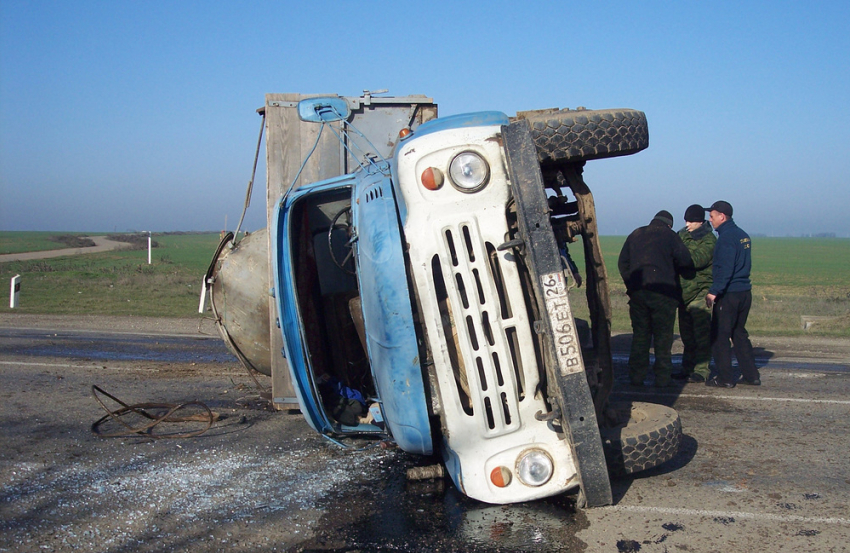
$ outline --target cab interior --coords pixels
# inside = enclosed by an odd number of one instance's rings
[[[350,241],[351,188],[346,188],[308,195],[295,202],[290,215],[289,236],[298,302],[306,348],[307,365],[311,372],[310,379],[329,419],[340,433],[381,431],[380,411],[376,407],[376,392],[366,351],[362,315]]]

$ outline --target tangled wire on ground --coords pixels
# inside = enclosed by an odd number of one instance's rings
[[[173,439],[194,437],[203,434],[219,419],[219,415],[211,411],[208,406],[201,402],[196,401],[177,404],[165,403],[140,403],[129,405],[93,384],[92,393],[95,399],[108,414],[92,424],[91,431],[97,436],[106,438],[136,436],[158,439]],[[162,422],[188,424],[199,423],[204,425],[202,429],[185,432],[173,433],[155,433],[155,428]],[[110,420],[119,423],[125,429],[112,432],[101,432],[101,425]],[[101,399],[101,395],[107,397],[122,406],[118,409],[114,410],[109,409]],[[201,412],[188,415],[176,415],[177,412],[192,407],[198,408]],[[124,418],[133,415],[141,419],[141,424],[135,425],[127,423]]]

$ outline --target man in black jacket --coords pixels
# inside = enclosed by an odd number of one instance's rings
[[[742,375],[741,384],[761,385],[759,372],[755,365],[752,345],[745,327],[752,301],[750,276],[751,266],[751,240],[747,233],[738,227],[732,219],[732,206],[726,201],[717,201],[708,209],[711,223],[718,234],[713,261],[712,284],[706,297],[706,304],[713,308],[711,326],[712,352],[718,375],[706,381],[707,386],[733,388],[737,384],[732,371],[730,341],[732,342]]]
[[[654,346],[655,362],[653,367],[656,387],[670,386],[672,367],[671,353],[676,312],[681,299],[681,290],[678,276],[681,271],[694,269],[690,253],[677,233],[672,230],[673,218],[669,211],[663,210],[657,213],[649,225],[637,229],[629,235],[619,255],[618,268],[629,296],[629,309],[633,332],[632,344],[629,359],[629,374],[632,385],[641,386],[649,370],[649,354],[650,344]]]

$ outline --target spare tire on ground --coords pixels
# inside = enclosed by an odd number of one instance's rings
[[[674,409],[658,404],[638,402],[611,403],[609,412],[614,412],[619,425],[606,428],[600,428],[600,432],[609,472],[613,476],[626,476],[656,467],[670,460],[678,453],[682,435],[681,424],[678,414]]]

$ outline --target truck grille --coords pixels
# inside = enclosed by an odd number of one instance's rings
[[[529,333],[524,297],[509,297],[508,290],[521,290],[517,282],[515,286],[506,286],[502,266],[505,262],[493,244],[483,239],[474,223],[465,222],[443,230],[439,242],[443,249],[431,257],[431,271],[433,300],[438,308],[455,384],[454,390],[465,414],[480,421],[484,435],[494,436],[511,432],[520,427],[519,407],[527,392],[523,363],[524,357],[532,367],[536,367],[533,351],[521,351],[521,342],[528,344],[530,340],[520,340],[518,324],[525,325],[524,333]]]

